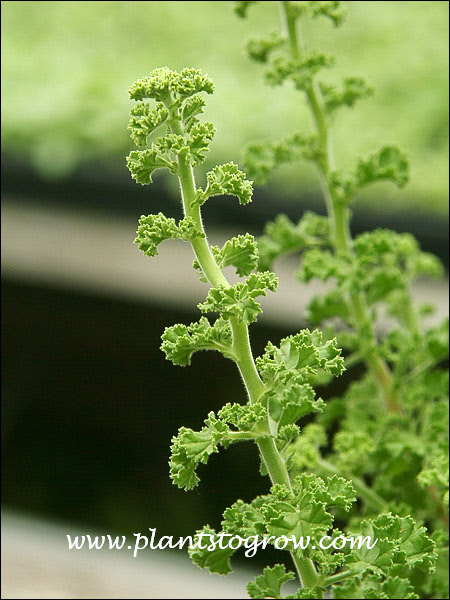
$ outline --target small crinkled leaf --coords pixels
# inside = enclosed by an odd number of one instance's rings
[[[301,250],[313,246],[330,244],[328,218],[310,212],[306,212],[296,225],[286,215],[282,214],[277,216],[275,220],[266,224],[264,231],[264,235],[258,239],[259,259],[259,268],[262,269],[270,268],[274,260],[285,254]]]
[[[361,187],[374,182],[384,180],[390,180],[399,187],[405,186],[409,178],[409,166],[407,158],[396,146],[386,145],[377,152],[364,159],[359,160],[355,174],[357,185]]]
[[[153,143],[152,147],[141,151],[131,151],[127,158],[127,166],[136,182],[145,185],[152,183],[152,175],[155,170],[162,168],[169,168],[173,173],[176,169],[176,163],[170,159],[169,155],[162,153]]]
[[[420,598],[415,592],[409,580],[398,577],[388,577],[385,579],[379,575],[372,574],[366,576],[361,580],[357,578],[353,578],[340,585],[333,586],[333,597],[337,599],[345,599],[349,600],[354,599],[397,599],[412,600]]]
[[[226,403],[218,413],[218,417],[222,420],[232,425],[242,432],[250,431],[255,424],[267,418],[267,409],[261,404],[245,405]]]
[[[209,150],[209,145],[214,136],[216,130],[213,124],[209,122],[200,123],[196,121],[190,129],[186,143],[189,149],[188,154],[190,163],[194,166],[203,163],[206,157],[206,154]]]
[[[308,492],[312,493],[315,499],[325,505],[327,509],[336,507],[348,512],[356,500],[355,489],[350,481],[336,475],[323,479],[311,473],[303,473],[294,479],[293,486],[294,491],[299,495]]]
[[[157,139],[156,143],[156,147],[164,156],[173,157],[175,158],[181,154],[188,154],[189,149],[185,136],[171,133],[167,133],[164,137]]]
[[[442,274],[442,267],[438,259],[426,252],[422,252],[416,239],[410,233],[400,233],[384,229],[377,229],[359,235],[355,238],[354,245],[356,260],[355,276],[358,280],[360,286],[365,292],[368,303],[373,304],[380,301],[387,302],[391,314],[401,316],[408,301],[409,290],[408,285],[415,277],[423,275],[438,276]]]
[[[346,15],[346,10],[341,1],[335,0],[331,0],[329,1],[310,1],[309,5],[312,11],[312,16],[315,17],[322,16],[326,17],[332,21],[333,25],[337,27],[341,25],[345,19]]]
[[[311,551],[311,558],[316,565],[318,573],[323,577],[335,574],[342,565],[345,557],[343,553],[336,550],[332,547],[325,549],[320,548],[320,546],[316,546],[314,550]],[[341,533],[338,529],[334,528],[332,531],[333,538],[336,539]]]
[[[353,431],[343,430],[336,433],[333,440],[333,445],[336,455],[333,459],[341,472],[350,472],[357,476],[361,474],[366,467],[367,458],[375,451],[375,444],[372,438],[368,436],[366,432],[362,431]],[[364,462],[362,459],[364,456]]]
[[[266,296],[268,290],[273,292],[277,289],[278,283],[278,279],[273,272],[267,271],[263,271],[265,272],[251,273],[246,279],[246,283],[248,287],[249,293],[251,297]]]
[[[287,571],[284,565],[277,564],[273,567],[266,567],[264,570],[262,575],[258,575],[254,580],[247,585],[247,591],[251,599],[280,598],[281,596],[281,588],[284,583],[295,578],[294,573]]]
[[[283,486],[277,485],[273,486],[271,490],[272,500],[264,510],[267,524],[267,533],[276,537],[285,536],[289,538],[294,535],[297,541],[302,537],[309,536],[315,539],[325,534],[333,523],[333,516],[326,511],[326,504],[315,496],[316,490],[310,486],[310,479],[316,476],[310,476],[309,480],[297,478],[293,493]],[[287,546],[293,548],[292,542]],[[297,549],[297,553],[303,552]]]
[[[236,271],[239,276],[246,276],[256,269],[258,262],[258,251],[254,237],[247,232],[245,235],[240,235],[227,241],[221,249],[217,249],[218,251],[215,257],[216,261],[221,268],[231,265],[235,267]]]
[[[386,539],[379,539],[373,548],[369,549],[364,545],[360,550],[356,550],[346,556],[345,562],[347,567],[351,570],[354,575],[362,576],[367,573],[386,574],[392,568],[397,546],[394,542]],[[371,535],[372,531],[368,534],[366,529],[363,533],[364,536]],[[371,545],[376,538],[372,536]]]
[[[202,317],[199,321],[189,325],[179,324],[166,328],[162,336],[162,342],[161,349],[166,355],[166,359],[171,360],[174,365],[186,366],[190,364],[193,353],[202,350],[217,350],[229,358],[233,358],[232,343],[232,336],[229,324],[226,320],[219,317],[211,327],[207,317]]]
[[[415,255],[419,248],[417,240],[410,233],[399,233],[391,230],[379,228],[368,232],[365,232],[357,236],[354,241],[354,248],[359,258],[374,261],[378,256],[393,255],[403,258],[405,260]]]
[[[145,254],[149,256],[154,256],[158,254],[157,248],[160,243],[168,239],[181,239],[185,241],[190,241],[198,237],[204,237],[203,233],[198,231],[192,218],[188,217],[181,220],[178,225],[173,218],[169,218],[161,213],[154,215],[142,216],[139,221],[139,225],[134,243],[139,244],[139,249]]]
[[[198,306],[202,312],[220,312],[224,318],[235,316],[240,321],[248,324],[255,321],[261,310],[259,303],[255,301],[255,297],[267,295],[267,290],[274,291],[277,285],[277,279],[273,273],[267,272],[261,273],[252,273],[244,282],[240,282],[230,287],[211,288],[204,303],[199,304]]]
[[[211,79],[207,75],[203,75],[200,70],[192,68],[183,68],[180,73],[175,91],[176,95],[183,100],[193,96],[201,92],[205,92],[211,95],[214,91],[214,85]]]
[[[386,596],[386,598],[404,599],[407,600],[411,599],[412,600],[420,598],[414,591],[414,589],[409,580],[403,579],[399,577],[389,577],[382,583],[382,591]],[[378,596],[366,596],[374,598]]]
[[[373,87],[369,86],[363,78],[355,77],[345,78],[342,85],[342,89],[337,90],[335,86],[324,84],[320,84],[321,91],[324,99],[325,108],[329,114],[331,114],[343,106],[352,107],[356,101],[367,97],[373,94]]]
[[[282,85],[285,81],[289,80],[293,82],[296,89],[300,90],[304,90],[310,87],[317,72],[324,68],[332,66],[334,59],[329,55],[318,52],[313,52],[304,55],[297,59],[293,59],[282,56],[275,57],[266,73],[265,77],[268,84],[273,86]]]
[[[297,272],[298,279],[302,282],[307,283],[316,278],[322,281],[326,281],[334,276],[339,282],[349,278],[353,273],[354,266],[352,265],[347,257],[336,255],[332,252],[328,250],[323,250],[318,248],[314,248],[306,251],[303,255],[301,265]]]
[[[279,427],[278,429],[276,441],[278,449],[281,451],[288,446],[289,443],[295,438],[300,435],[300,429],[297,425],[293,424],[287,424]],[[286,462],[288,469],[291,465],[291,461],[288,459]]]
[[[147,144],[147,140],[148,136],[167,120],[168,115],[168,111],[163,103],[157,103],[156,107],[150,108],[149,104],[140,102],[132,107],[130,113],[131,116],[128,127],[131,137],[136,145],[140,147],[145,147]]]
[[[389,513],[380,515],[372,520],[366,520],[361,523],[361,536],[370,536],[372,545],[375,540],[379,541],[370,549],[364,546],[359,549],[355,547],[346,558],[346,566],[350,568],[353,573],[362,575],[367,572],[389,575],[394,575],[401,571],[406,566],[410,568],[418,568],[425,572],[432,572],[437,558],[434,541],[427,534],[425,528],[416,524],[412,517],[408,516],[404,517],[396,516]]]
[[[247,44],[247,50],[251,58],[257,62],[266,63],[271,52],[276,49],[281,47],[284,43],[282,36],[277,32],[273,32],[270,34],[249,40]]]
[[[286,453],[292,457],[292,461],[294,468],[303,471],[317,471],[318,462],[321,458],[320,448],[327,444],[327,437],[324,427],[316,423],[311,423],[302,428],[301,435],[294,440],[290,445]]]
[[[419,483],[425,487],[433,486],[437,497],[445,507],[448,515],[449,505],[448,506],[449,497],[449,466],[448,441],[446,441],[439,450],[435,451],[434,455],[426,457],[425,463],[424,467],[418,476]]]
[[[256,321],[258,315],[261,311],[260,305],[248,293],[248,288],[242,282],[228,288],[211,288],[205,301],[197,306],[203,312],[219,312],[226,318],[233,317],[237,317],[240,322],[249,323]]]
[[[253,191],[252,182],[246,179],[245,173],[239,170],[238,166],[235,163],[231,162],[226,164],[217,166],[211,171],[207,173],[207,186],[205,191],[199,189],[197,192],[197,201],[201,204],[211,197],[219,195],[229,195],[236,196],[239,200],[240,204],[244,205],[251,202]]]
[[[205,107],[206,103],[204,99],[198,94],[196,94],[186,99],[181,108],[180,112],[181,118],[186,129],[189,133],[191,130],[193,125],[199,122],[196,117],[203,112],[203,108]]]
[[[139,226],[137,230],[137,236],[134,242],[138,244],[141,251],[148,256],[154,256],[158,254],[157,247],[160,243],[168,239],[175,239],[179,238],[179,230],[174,219],[167,217],[161,213],[153,214],[146,216],[141,216],[139,222]]]
[[[203,428],[197,432],[185,427],[180,428],[177,436],[172,437],[170,465],[170,475],[173,481],[179,488],[183,488],[187,490],[192,489],[198,484],[199,479],[195,471],[199,463],[206,464],[210,455],[218,452],[218,445],[227,438],[229,432],[229,428],[223,421],[219,420],[215,417],[214,413],[210,412]]]
[[[352,482],[336,475],[326,480],[327,488],[324,497],[326,500],[328,506],[341,508],[343,510],[348,512],[351,508],[356,499],[355,489],[353,487]]]
[[[186,217],[180,220],[178,224],[179,238],[185,241],[191,241],[197,238],[204,238],[205,234],[197,229],[197,225],[192,217]]]
[[[302,417],[313,412],[322,412],[324,404],[321,399],[316,399],[315,390],[307,383],[298,383],[294,380],[290,380],[277,386],[270,392],[269,397],[270,414],[273,420],[277,422],[279,427],[290,424],[294,424]]]
[[[279,381],[283,382],[293,379],[298,382],[307,381],[308,375],[316,373],[320,369],[333,375],[340,375],[344,370],[344,359],[340,356],[341,350],[336,345],[336,338],[324,340],[321,332],[317,330],[311,331],[305,329],[292,336],[282,339],[278,348],[270,342],[267,344],[265,353],[262,357],[258,357],[256,361],[257,366],[265,382],[273,387]]]
[[[241,1],[237,0],[233,2],[234,6],[235,13],[241,18],[245,18],[247,15],[248,10],[250,6],[258,3],[257,0],[245,0]]]
[[[150,75],[136,81],[131,87],[129,91],[130,98],[134,100],[141,100],[147,98],[152,98],[158,101],[169,101],[171,94],[175,92],[178,86],[180,75],[167,67],[162,67],[153,70]]]
[[[302,536],[309,536],[317,539],[327,531],[333,520],[332,515],[326,512],[326,503],[315,495],[319,493],[323,495],[326,489],[325,483],[314,475],[298,478],[292,492],[284,485],[276,484],[272,487],[270,495],[258,496],[249,504],[240,500],[224,512],[224,519],[222,523],[223,530],[231,534],[243,537],[248,537],[256,535],[262,537],[272,536],[277,537],[294,535],[297,541]],[[291,540],[288,547],[293,547]]]
[[[260,496],[255,499],[250,505],[241,500],[236,501],[233,505],[225,510],[223,514],[223,520],[221,524],[223,530],[228,533],[234,535],[239,535],[244,538],[255,536],[264,536],[266,527],[264,516],[261,509],[269,498],[269,496],[264,497]]]
[[[313,325],[318,325],[326,320],[339,317],[345,322],[349,322],[350,317],[350,313],[346,299],[342,292],[336,288],[322,295],[315,296],[308,306],[307,317],[307,321]]]
[[[152,98],[170,105],[173,102],[174,98],[182,101],[198,93],[203,92],[210,94],[214,92],[214,85],[207,75],[203,75],[200,70],[189,68],[184,68],[179,73],[166,67],[162,67],[153,70],[150,75],[136,81],[131,87],[129,91],[130,98],[134,100],[141,100],[147,98]]]
[[[216,573],[221,575],[225,575],[231,572],[230,557],[235,551],[229,548],[227,544],[227,538],[223,538],[222,549],[220,546],[221,539],[219,534],[217,534],[213,528],[206,526],[201,530],[197,531],[194,542],[198,544],[200,542],[203,548],[198,547],[189,549],[189,555],[194,564],[202,568],[206,568],[212,573]]]
[[[403,554],[406,564],[411,568],[418,568],[424,572],[431,573],[434,571],[434,566],[437,559],[436,548],[435,542],[428,536],[426,528],[418,525],[411,516],[405,517],[397,517],[400,521],[399,525],[395,524],[392,528],[398,536],[399,544],[399,554]]]
[[[162,102],[168,106],[172,106],[175,100],[175,105],[179,106],[184,100],[201,92],[205,92],[209,94],[213,93],[214,89],[214,85],[207,75],[203,75],[200,70],[189,68],[185,68],[178,72],[172,70],[167,67],[153,69],[149,76],[137,80],[131,87],[129,91],[130,98],[137,101],[149,98]]]
[[[250,177],[259,184],[264,184],[267,180],[274,169],[284,164],[301,159],[310,160],[317,160],[321,157],[317,136],[297,133],[275,141],[254,142],[247,145],[243,154],[245,168]]]

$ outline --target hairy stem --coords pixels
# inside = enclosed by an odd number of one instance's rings
[[[207,240],[202,221],[200,208],[196,201],[196,188],[192,166],[187,161],[183,155],[178,156],[178,172],[185,216],[189,216],[194,220],[197,230],[202,233],[205,237],[197,237],[191,243],[196,257],[204,274],[212,286],[230,287],[229,283],[214,259]],[[247,325],[232,317],[229,320],[233,335],[233,348],[239,370],[251,403],[258,402],[261,398],[265,391],[265,386],[259,375],[253,358]],[[279,452],[274,439],[271,436],[256,440],[261,456],[273,484],[284,484],[292,491],[290,479],[285,463]],[[297,569],[300,581],[305,585],[317,585],[319,577],[313,563],[310,559],[301,559],[290,553]],[[171,125],[173,131],[177,134],[182,134],[182,128],[180,122],[174,120]],[[266,425],[267,434],[271,432],[268,419]]]
[[[350,231],[350,211],[337,196],[331,180],[331,175],[334,168],[334,158],[329,128],[322,101],[321,94],[316,85],[312,85],[306,88],[305,93],[312,116],[313,124],[318,138],[320,158],[316,162],[321,186],[326,202],[332,240],[335,252],[352,259],[353,255],[353,246]],[[347,300],[355,327],[364,343],[364,359],[369,369],[373,374],[382,393],[388,412],[402,412],[393,387],[393,378],[389,367],[379,353],[375,331],[369,313],[364,293],[350,292]],[[304,51],[301,40],[297,33],[297,20],[289,1],[281,1],[280,5],[282,18],[287,34],[290,52],[294,59],[299,59]]]
[[[343,581],[353,575],[352,571],[348,570],[346,570],[327,577],[325,578],[324,583],[325,586],[329,586]]]

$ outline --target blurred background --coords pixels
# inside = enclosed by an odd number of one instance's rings
[[[288,88],[266,88],[260,67],[249,60],[243,47],[249,37],[278,28],[277,2],[264,2],[251,9],[247,22],[234,16],[231,2],[117,2],[31,2],[3,1],[2,6],[2,318],[3,454],[2,497],[6,538],[6,597],[12,598],[183,597],[244,597],[238,574],[235,589],[190,567],[175,550],[167,560],[149,553],[141,568],[129,557],[93,559],[89,553],[67,556],[64,533],[108,532],[128,535],[155,526],[161,535],[189,535],[206,523],[218,528],[222,510],[240,497],[247,501],[268,487],[259,474],[255,448],[235,446],[212,458],[198,489],[187,494],[170,484],[167,463],[171,438],[181,425],[199,428],[207,413],[230,401],[243,401],[243,391],[234,366],[213,353],[197,355],[188,370],[172,366],[158,349],[164,326],[198,319],[197,303],[203,300],[207,290],[191,270],[191,252],[183,242],[162,245],[158,259],[145,258],[132,243],[139,215],[161,211],[170,216],[180,217],[176,181],[160,173],[151,189],[134,184],[123,159],[133,146],[127,132],[130,84],[159,66],[200,68],[216,82],[216,93],[209,99],[205,117],[215,123],[218,132],[201,175],[215,164],[238,159],[246,142],[308,129],[308,116],[297,94]],[[337,161],[344,167],[386,143],[396,143],[409,153],[412,165],[411,182],[402,192],[383,184],[364,192],[354,207],[353,232],[384,226],[416,234],[423,248],[448,261],[448,2],[348,2],[348,23],[337,31],[319,20],[304,32],[309,44],[337,55],[336,67],[323,77],[331,83],[343,75],[365,75],[377,90],[374,97],[339,115],[334,126]],[[282,211],[297,221],[306,209],[325,212],[313,171],[306,165],[281,168],[264,188],[256,187],[253,204],[241,208],[235,199],[218,198],[204,206],[205,223],[213,244],[244,231],[260,234],[265,221]],[[295,260],[279,263],[280,292],[265,301],[261,323],[252,327],[253,348],[258,355],[268,339],[275,341],[303,326],[302,314],[315,287],[301,288],[294,279]],[[418,282],[416,298],[435,301],[440,317],[447,311],[447,285],[441,282]],[[182,571],[186,589],[165,588],[162,573],[174,584]],[[244,565],[255,569],[267,559],[260,556]],[[130,583],[123,591],[116,581],[121,573]],[[349,375],[336,384],[347,385]]]

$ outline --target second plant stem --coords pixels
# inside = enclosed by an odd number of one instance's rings
[[[314,83],[305,89],[305,93],[312,117],[317,136],[320,157],[316,161],[322,190],[326,201],[332,240],[335,252],[353,261],[353,249],[349,226],[350,220],[350,214],[348,208],[337,195],[331,180],[331,175],[334,168],[334,159],[328,124],[320,92]],[[349,292],[347,301],[354,325],[361,339],[365,340],[364,345],[364,359],[369,369],[372,373],[382,393],[388,412],[402,412],[393,387],[393,377],[388,365],[380,355],[377,345],[376,334],[368,310],[365,295],[361,292]],[[289,1],[281,1],[280,5],[282,17],[286,30],[290,52],[294,60],[299,60],[303,52],[302,45],[297,33],[297,18]]]

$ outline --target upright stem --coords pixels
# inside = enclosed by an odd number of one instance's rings
[[[197,230],[202,233],[202,237],[195,238],[191,243],[196,257],[206,278],[212,286],[230,287],[230,284],[215,261],[206,237],[202,221],[200,208],[196,200],[196,188],[192,166],[188,162],[184,156],[178,155],[178,172],[185,216],[189,216],[194,220]],[[248,326],[232,316],[229,320],[233,336],[233,347],[237,364],[251,403],[259,402],[265,391],[265,386],[257,371],[250,345]],[[256,440],[261,456],[273,484],[285,484],[288,489],[293,490],[286,465],[277,448],[274,438],[269,436]],[[299,559],[294,553],[290,553],[297,569],[300,581],[307,586],[313,586],[319,584],[319,578],[313,563],[310,559]],[[175,120],[170,124],[175,134],[182,134],[182,128],[179,121]],[[270,433],[269,419],[266,420],[266,431]]]
[[[334,169],[334,162],[333,151],[328,124],[320,92],[314,83],[305,89],[305,93],[312,117],[318,140],[320,157],[316,162],[321,186],[326,202],[332,240],[335,252],[352,260],[354,255],[352,240],[350,232],[350,211],[337,195],[331,180],[331,175]],[[360,337],[364,342],[364,359],[367,366],[374,376],[383,396],[387,410],[391,412],[402,412],[393,387],[393,377],[388,365],[380,355],[375,332],[369,313],[365,296],[362,292],[349,292],[347,299],[348,306],[356,329]],[[294,59],[299,59],[304,51],[301,41],[297,34],[297,20],[289,1],[281,1],[280,5],[282,18],[286,29],[289,46],[291,54]]]

